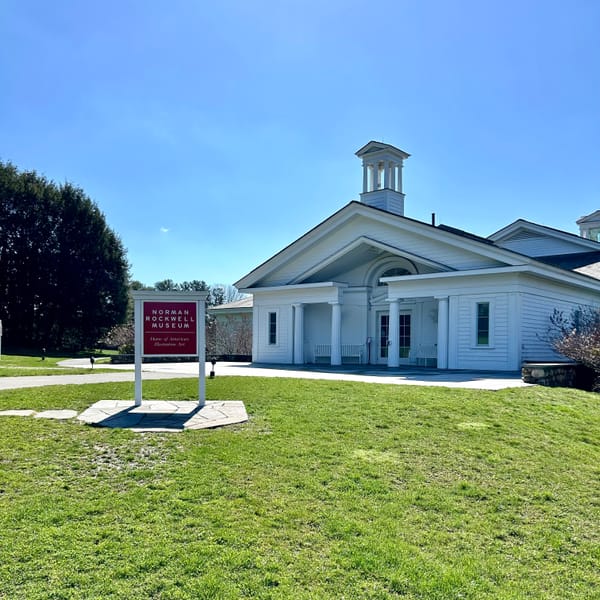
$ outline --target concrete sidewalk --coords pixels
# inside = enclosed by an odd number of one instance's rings
[[[459,388],[495,390],[513,387],[523,387],[529,385],[524,383],[519,372],[483,372],[440,370],[428,368],[406,367],[391,369],[384,367],[365,365],[347,365],[340,367],[332,367],[325,365],[274,365],[246,363],[223,362],[215,364],[216,377],[229,376],[240,376],[283,377],[303,379],[340,380],[385,384],[432,386],[439,386]],[[116,365],[100,364],[101,368],[112,368],[119,371],[113,375],[109,373],[84,375],[66,375],[43,377],[47,382],[37,384],[42,385],[77,383],[92,383],[108,381],[133,381],[133,365]],[[188,377],[198,377],[198,362],[178,363],[143,363],[143,380]],[[88,359],[74,359],[62,362],[60,366],[83,368],[91,366]],[[35,385],[36,376],[22,378],[0,378],[0,389],[7,389],[2,379],[27,380],[28,386],[20,386],[15,382],[13,387],[26,387]],[[207,378],[213,366],[209,362],[205,366]]]

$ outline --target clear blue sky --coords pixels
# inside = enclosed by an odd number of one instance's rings
[[[600,1],[384,0],[372,3],[350,0],[261,1],[105,0],[101,2],[54,0],[0,0],[0,158],[59,182],[67,180],[83,188],[98,205],[127,248],[133,278],[149,284],[165,278],[230,284],[351,200],[358,199],[362,183],[360,162],[353,153],[372,138],[394,144],[412,155],[403,168],[407,216],[427,221],[433,211],[441,222],[485,236],[520,217],[576,233],[575,219],[600,208]]]

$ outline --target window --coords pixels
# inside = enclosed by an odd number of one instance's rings
[[[388,354],[389,330],[389,315],[385,314],[380,316],[380,337],[379,342],[380,354],[380,358],[387,358]]]
[[[588,238],[594,241],[600,241],[600,229],[598,228],[592,228],[588,230]]]
[[[268,333],[269,345],[275,345],[277,342],[277,312],[268,312]]]
[[[400,358],[409,358],[411,339],[411,314],[400,314],[399,319],[399,346]]]
[[[476,342],[477,346],[490,345],[490,302],[481,302],[476,304]]]
[[[391,277],[409,275],[412,273],[408,269],[401,267],[394,267],[388,269],[382,274],[378,277],[378,286],[384,286],[388,284],[380,282],[380,278],[387,277]]]

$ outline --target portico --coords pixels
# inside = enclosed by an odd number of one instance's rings
[[[600,250],[597,242],[520,220],[485,239],[452,227],[405,218],[402,168],[409,154],[389,144],[371,141],[355,153],[362,162],[362,190],[359,202],[352,201],[235,283],[238,290],[253,295],[253,362],[286,364],[325,363],[335,366],[350,363],[380,365],[395,369],[415,365],[448,369],[517,370],[524,359],[557,360],[552,348],[540,338],[554,309],[570,311],[574,306],[600,304],[600,282],[593,274],[600,269]],[[573,264],[573,271],[560,266]]]

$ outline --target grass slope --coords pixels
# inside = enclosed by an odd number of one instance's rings
[[[535,388],[491,392],[324,381],[248,378],[219,378],[206,382],[209,399],[243,399],[252,420],[236,427],[176,434],[139,434],[62,422],[10,417],[0,418],[0,598],[280,598],[575,599],[600,597],[600,552],[599,547],[600,415],[598,396],[574,390]],[[0,408],[84,408],[99,398],[132,398],[132,384],[101,384],[0,392]],[[194,398],[196,384],[191,380],[145,382],[145,398]]]

